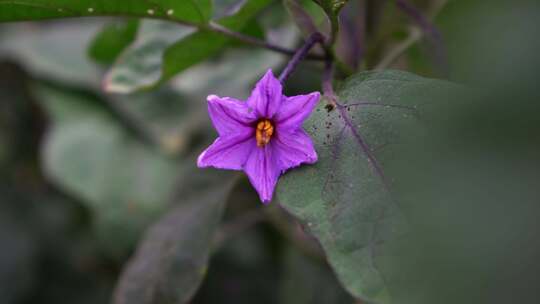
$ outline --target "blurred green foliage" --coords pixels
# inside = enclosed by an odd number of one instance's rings
[[[0,0],[0,22],[86,16],[90,18],[0,24],[0,303],[254,303],[539,303],[540,267],[538,169],[540,114],[537,71],[540,66],[539,1],[427,0],[409,1],[434,20],[442,34],[449,61],[449,75],[444,75],[427,34],[419,30],[418,20],[396,8],[394,1],[361,0],[335,1],[253,0],[127,1]],[[195,169],[195,158],[216,136],[207,117],[205,99],[208,94],[246,98],[252,85],[268,67],[280,71],[288,58],[219,33],[215,25],[292,50],[313,30],[339,34],[333,50],[338,60],[358,74],[346,79],[347,69],[338,69],[334,82],[341,106],[329,112],[322,102],[305,126],[315,141],[320,163],[288,172],[279,183],[277,201],[263,207],[244,177],[235,173]],[[285,84],[288,95],[320,89],[323,63],[305,60]],[[367,72],[369,68],[408,70]]]

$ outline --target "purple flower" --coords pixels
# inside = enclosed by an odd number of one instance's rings
[[[317,162],[317,155],[310,138],[302,128],[302,123],[310,114],[318,102],[320,94],[316,92],[306,95],[287,97],[282,94],[282,86],[269,69],[264,77],[259,81],[246,102],[227,97],[220,98],[214,95],[208,96],[208,111],[213,124],[220,136],[198,157],[198,166],[202,168],[207,167],[213,167],[222,169],[243,170],[247,175],[251,183],[257,191],[262,202],[266,203],[270,202],[279,176],[290,168],[296,167],[304,163],[311,164]]]

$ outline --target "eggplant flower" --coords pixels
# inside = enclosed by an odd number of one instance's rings
[[[231,98],[212,95],[207,97],[209,116],[219,136],[198,158],[198,168],[210,167],[233,170],[243,170],[258,193],[262,202],[267,203],[271,201],[277,181],[281,174],[291,168],[304,164],[314,164],[317,160],[317,155],[311,139],[302,128],[302,123],[310,115],[321,95],[317,92],[306,95],[301,95],[289,97],[283,95],[281,84],[274,76],[270,69],[257,84],[246,102]]]

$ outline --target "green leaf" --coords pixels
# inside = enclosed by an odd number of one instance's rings
[[[190,67],[215,55],[229,43],[232,39],[218,33],[202,29],[193,33],[193,29],[163,22],[145,22],[136,43],[122,55],[106,76],[105,87],[109,92],[128,93],[141,89],[152,87],[167,80]],[[269,4],[272,0],[250,0],[233,16],[223,18],[218,21],[220,25],[234,31],[241,31],[253,17]]]
[[[320,159],[314,166],[305,166],[284,175],[278,186],[277,195],[283,207],[299,219],[321,243],[333,268],[342,284],[355,297],[378,303],[388,303],[390,299],[384,262],[385,257],[400,254],[391,250],[399,238],[407,233],[407,225],[398,206],[399,201],[392,193],[392,172],[385,172],[385,163],[400,155],[406,135],[423,133],[424,126],[419,119],[423,109],[436,102],[439,92],[456,87],[448,82],[423,78],[405,72],[387,71],[361,73],[347,80],[339,92],[341,105],[329,112],[321,104],[304,126],[313,139]]]
[[[133,42],[136,36],[139,23],[137,19],[120,22],[112,22],[106,25],[96,36],[92,42],[88,50],[89,56],[99,63],[106,64],[111,64],[123,50]]]
[[[172,0],[157,0],[151,1],[129,0],[80,0],[76,1],[66,0],[28,0],[22,1],[4,0],[0,0],[0,22],[5,21],[39,20],[43,19],[88,16],[126,16],[167,19],[174,21],[200,24],[204,24],[210,19],[212,7],[211,6],[211,0],[184,0],[180,1]]]
[[[260,24],[259,20],[255,19],[251,19],[245,26],[241,31],[242,34],[255,38],[262,40],[265,40],[266,38],[265,28]],[[252,46],[248,45],[241,41],[237,40],[232,40],[229,44],[231,48],[234,47],[241,47],[248,48],[252,50],[253,50]]]
[[[236,179],[226,177],[228,173],[212,171],[198,171],[189,179],[182,183],[183,187],[178,196],[181,203],[150,228],[134,256],[129,262],[120,279],[115,292],[114,304],[137,304],[188,303],[205,276],[209,257],[215,233],[222,217],[227,195]],[[193,190],[198,188],[199,192],[189,195]]]
[[[133,247],[143,229],[166,208],[177,173],[177,161],[165,157],[136,139],[107,112],[95,105],[101,102],[92,98],[42,87],[36,90],[36,95],[53,120],[53,124],[43,145],[42,155],[45,173],[50,180],[82,201],[95,215],[94,223],[98,239],[107,253],[114,257],[122,257]]]

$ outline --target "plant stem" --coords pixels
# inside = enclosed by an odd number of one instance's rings
[[[282,72],[279,77],[280,83],[284,83],[290,75],[296,68],[299,63],[307,56],[308,52],[312,49],[315,44],[324,42],[324,37],[321,33],[317,32],[310,35],[302,47],[299,48],[295,53],[285,68]]]
[[[241,33],[233,31],[225,27],[213,22],[211,22],[206,26],[202,28],[208,30],[225,35],[245,43],[268,49],[269,50],[292,56],[298,53],[293,50],[269,43],[269,42],[262,40],[256,38],[251,36],[245,35]],[[324,56],[312,54],[307,55],[307,53],[303,55],[307,59],[314,60],[318,60],[322,61],[326,58]],[[320,35],[322,34],[316,33]]]
[[[331,29],[329,42],[328,44],[330,47],[334,45],[337,40],[337,36],[339,32],[339,20],[337,16],[335,17],[331,17],[330,20]]]
[[[327,105],[326,107],[328,111],[333,110],[337,105],[337,97],[333,88],[332,82],[335,68],[334,62],[329,57],[325,63],[325,67],[324,72],[322,78],[322,86],[323,94],[327,100]]]

